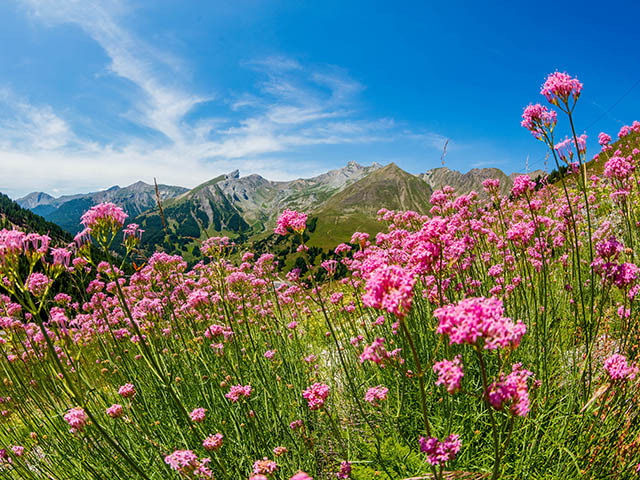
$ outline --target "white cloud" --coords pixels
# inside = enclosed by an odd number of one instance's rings
[[[293,165],[282,160],[274,160],[273,155],[288,154],[309,146],[389,141],[400,138],[411,138],[416,134],[401,131],[392,119],[363,119],[358,112],[358,96],[365,88],[336,66],[311,66],[285,56],[274,56],[243,63],[259,77],[255,91],[238,93],[218,104],[228,109],[228,114],[213,118],[201,116],[194,120],[187,117],[200,103],[217,101],[211,92],[192,92],[186,63],[167,52],[158,50],[125,28],[122,19],[130,14],[127,3],[116,0],[22,0],[35,21],[46,26],[71,23],[77,25],[104,50],[110,59],[107,72],[131,82],[134,110],[121,113],[137,124],[161,133],[164,141],[128,137],[126,143],[99,144],[89,138],[78,138],[64,116],[47,105],[32,105],[25,99],[17,99],[9,90],[0,93],[0,142],[0,190],[18,193],[34,190],[69,192],[102,188],[115,184],[127,184],[139,180],[152,181],[154,176],[164,183],[193,186],[223,172],[239,168],[245,173],[260,173],[272,179],[292,178],[315,173],[317,167]],[[430,134],[420,134],[414,138],[441,149],[444,139]]]

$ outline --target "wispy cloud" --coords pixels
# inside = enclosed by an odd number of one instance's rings
[[[401,138],[419,141],[432,148],[442,148],[444,137],[427,133],[417,134],[402,129],[390,118],[369,118],[359,113],[360,96],[365,87],[350,77],[344,69],[329,65],[311,65],[286,56],[274,56],[243,62],[243,66],[257,78],[254,89],[223,99],[210,92],[197,92],[191,85],[188,68],[183,60],[164,51],[159,51],[124,26],[123,18],[130,14],[127,3],[116,0],[23,0],[23,5],[38,24],[48,26],[71,23],[79,27],[105,51],[110,60],[106,72],[130,82],[130,99],[134,108],[121,114],[137,124],[161,134],[153,139],[127,136],[126,142],[98,143],[90,138],[80,138],[63,115],[47,105],[32,105],[25,98],[19,99],[10,90],[0,91],[0,166],[3,172],[0,190],[22,192],[35,189],[69,191],[90,189],[159,177],[163,182],[192,186],[222,172],[239,167],[246,173],[260,173],[270,178],[281,179],[309,174],[313,168],[273,161],[274,155],[289,154],[312,146],[392,141]],[[228,114],[215,117],[191,114],[197,106],[207,102],[227,108]]]

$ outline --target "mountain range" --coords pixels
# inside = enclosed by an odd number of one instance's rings
[[[241,240],[263,240],[270,235],[278,215],[286,208],[307,212],[310,217],[310,245],[325,248],[330,248],[350,238],[352,232],[358,230],[376,233],[380,228],[375,214],[382,207],[392,210],[413,210],[423,213],[428,212],[431,192],[450,184],[459,195],[474,190],[482,195],[482,181],[488,178],[500,178],[503,193],[510,191],[515,175],[508,176],[496,168],[476,169],[463,173],[443,167],[415,175],[405,172],[393,163],[383,166],[377,163],[365,166],[350,161],[346,166],[311,178],[288,181],[271,181],[254,174],[242,177],[237,170],[210,180],[190,190],[179,186],[157,185],[163,216],[158,208],[155,186],[140,182],[124,187],[115,186],[103,191],[84,194],[68,195],[55,198],[43,192],[33,192],[17,200],[19,205],[40,215],[74,235],[81,229],[80,216],[90,207],[101,202],[110,201],[122,207],[129,215],[129,221],[140,224],[145,231],[143,244],[150,249],[158,247],[192,256],[200,238],[222,233]],[[544,172],[537,171],[528,174],[534,178]]]

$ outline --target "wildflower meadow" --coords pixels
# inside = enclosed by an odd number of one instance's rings
[[[334,258],[311,263],[305,255],[306,214],[286,209],[274,229],[307,260],[306,269],[281,270],[270,253],[257,255],[226,237],[210,237],[201,243],[202,261],[190,266],[181,256],[157,251],[141,266],[130,261],[145,233],[118,207],[108,202],[94,206],[81,217],[84,228],[71,245],[57,245],[45,235],[14,230],[0,230],[0,479],[81,479],[356,480],[429,479],[626,479],[640,476],[640,397],[638,386],[639,307],[635,301],[640,288],[636,253],[640,244],[640,122],[622,128],[615,140],[603,132],[598,136],[602,151],[588,159],[585,135],[573,119],[584,86],[574,77],[555,71],[543,83],[540,102],[525,107],[521,125],[549,147],[549,158],[564,175],[533,181],[527,174],[516,178],[510,194],[501,197],[499,180],[485,180],[484,191],[459,196],[446,184],[432,194],[430,212],[379,210],[382,233],[354,232],[350,242],[336,246]]]

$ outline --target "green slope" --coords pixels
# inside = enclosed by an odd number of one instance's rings
[[[382,230],[383,226],[377,220],[377,212],[382,208],[393,210],[413,210],[426,215],[430,207],[429,201],[432,191],[430,186],[421,179],[402,170],[393,163],[391,163],[349,186],[331,197],[311,214],[318,219],[315,228],[308,245],[324,248],[333,248],[339,243],[348,241],[354,231],[363,231],[373,235]]]

